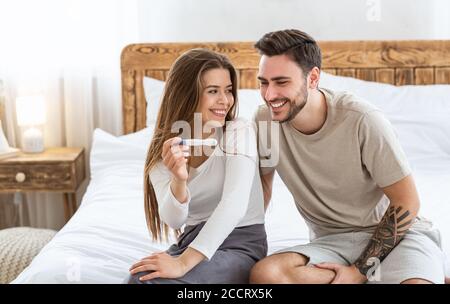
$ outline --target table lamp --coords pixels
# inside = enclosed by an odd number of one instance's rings
[[[24,96],[16,98],[16,105],[17,123],[22,129],[22,151],[28,153],[38,153],[44,151],[44,145],[42,128],[45,123],[46,119],[45,101],[43,96],[39,95],[33,96]]]

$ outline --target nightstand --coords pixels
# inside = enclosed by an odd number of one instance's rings
[[[31,192],[38,191],[63,192],[65,218],[67,222],[76,210],[76,192],[80,185],[86,177],[84,148],[48,148],[44,152],[33,154],[21,153],[17,156],[0,160],[0,193],[11,192]]]

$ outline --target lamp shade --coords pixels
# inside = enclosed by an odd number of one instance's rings
[[[41,95],[36,95],[34,96],[24,96],[16,98],[16,106],[17,122],[19,126],[33,126],[45,124],[46,118],[45,98]]]

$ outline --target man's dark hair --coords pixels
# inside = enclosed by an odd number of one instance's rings
[[[289,29],[285,30],[277,31],[267,33],[253,46],[259,50],[260,54],[268,56],[282,55],[283,54],[287,55],[297,63],[302,70],[305,76],[315,67],[321,68],[321,51],[316,41],[311,36],[304,32],[294,29]]]

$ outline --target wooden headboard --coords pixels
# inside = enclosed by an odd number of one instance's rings
[[[450,84],[450,41],[427,41],[332,41],[318,42],[322,50],[323,62],[322,69],[331,74],[354,77],[365,80],[401,85],[428,84]],[[225,42],[221,43],[172,43],[132,44],[124,48],[121,57],[122,90],[123,108],[123,121],[124,135],[145,128],[146,120],[146,104],[143,87],[143,77],[147,76],[162,80],[166,79],[167,73],[175,59],[188,49],[200,47],[211,49],[226,54],[232,61],[238,71],[240,88],[258,88],[258,83],[256,78],[260,55],[253,47],[253,42]]]

